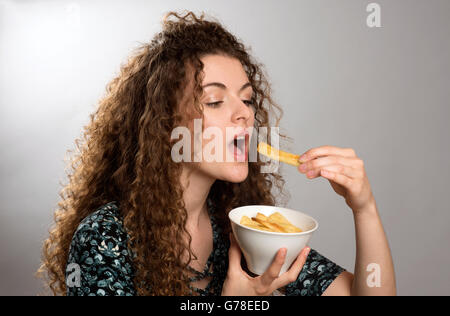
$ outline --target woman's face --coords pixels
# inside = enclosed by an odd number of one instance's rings
[[[203,106],[203,111],[202,158],[199,163],[187,164],[210,178],[236,183],[244,181],[248,175],[248,158],[249,142],[254,124],[254,111],[252,102],[253,91],[246,74],[239,60],[219,55],[207,55],[201,59],[204,64],[203,94],[200,100]],[[200,146],[196,149],[192,143],[193,156],[198,155]],[[198,139],[200,134],[193,137]]]

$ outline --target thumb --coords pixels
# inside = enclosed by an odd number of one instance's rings
[[[232,233],[230,233],[229,236],[230,240],[229,257],[229,270],[233,272],[238,272],[242,271],[241,264],[241,251]]]

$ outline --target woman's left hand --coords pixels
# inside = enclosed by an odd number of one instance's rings
[[[308,178],[311,179],[321,176],[327,179],[336,193],[344,197],[347,204],[355,213],[363,210],[375,201],[371,189],[364,167],[364,163],[361,159],[357,157],[355,151],[351,148],[341,148],[333,146],[320,146],[322,147],[313,148],[305,152],[299,159],[301,163],[298,168],[301,173],[305,173]]]

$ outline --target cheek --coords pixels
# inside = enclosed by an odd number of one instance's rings
[[[251,115],[249,119],[249,124],[250,126],[254,126],[256,113],[255,109],[252,106],[251,109]]]
[[[216,115],[212,115],[208,116],[207,117],[205,113],[204,123],[204,127],[203,131],[205,132],[208,128],[209,130],[209,134],[214,134],[214,138],[219,136],[224,150],[226,147],[226,121],[224,120],[225,116],[225,115],[220,116]],[[213,141],[215,139],[212,139],[211,135],[207,136],[209,137],[204,136],[203,143],[203,148],[209,142]],[[216,142],[217,146],[221,142]]]
[[[217,127],[221,129],[225,126],[226,122],[226,114],[221,111],[217,110],[213,112],[212,111],[208,111],[205,109],[204,115],[203,119],[204,129],[207,129],[209,127]]]

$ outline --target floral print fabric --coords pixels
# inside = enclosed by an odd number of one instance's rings
[[[67,265],[66,274],[67,296],[135,296],[136,292],[133,282],[134,271],[132,261],[133,255],[127,246],[128,236],[121,220],[117,203],[113,201],[101,207],[82,221],[75,232],[71,243]],[[320,296],[344,269],[321,255],[312,248],[305,264],[296,281],[289,284],[285,287],[285,296]],[[223,237],[222,231],[215,221],[213,210],[209,207],[210,216],[213,233],[213,250],[208,260],[207,266],[203,272],[197,272],[197,276],[191,280],[197,280],[207,276],[212,276],[211,280],[204,290],[190,287],[201,295],[220,295],[228,268],[228,257],[229,239]],[[212,274],[208,269],[212,263]]]

